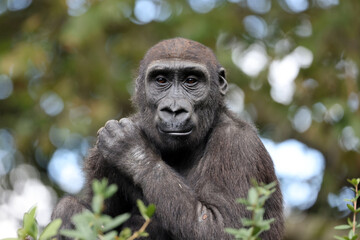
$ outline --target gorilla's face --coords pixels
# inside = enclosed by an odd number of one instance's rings
[[[149,65],[146,72],[145,85],[146,99],[148,107],[152,112],[153,120],[153,127],[152,132],[156,131],[157,139],[161,140],[161,145],[173,148],[195,143],[198,139],[203,139],[205,132],[209,127],[207,123],[211,123],[215,114],[204,114],[204,108],[208,108],[207,104],[210,93],[210,74],[206,67],[199,63],[183,60],[171,59],[173,60],[156,60]]]
[[[165,40],[152,47],[146,54],[139,67],[139,75],[136,80],[135,94],[133,100],[140,113],[140,126],[148,137],[156,146],[156,150],[172,152],[192,148],[197,148],[200,143],[205,143],[207,134],[211,131],[213,125],[219,111],[219,107],[224,105],[223,97],[227,89],[227,83],[225,79],[225,72],[210,49],[199,43],[190,40],[179,38]]]

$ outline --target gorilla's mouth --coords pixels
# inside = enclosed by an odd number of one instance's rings
[[[172,136],[187,136],[191,134],[193,130],[193,129],[182,131],[184,130],[177,131],[179,130],[174,131],[176,130],[163,130],[159,128],[158,127],[159,132],[165,134]]]

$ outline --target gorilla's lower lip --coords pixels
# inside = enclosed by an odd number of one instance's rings
[[[192,133],[192,129],[188,131],[167,131],[161,130],[159,127],[159,131],[162,133],[173,136],[186,136],[191,134]]]

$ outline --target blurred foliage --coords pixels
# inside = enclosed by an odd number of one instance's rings
[[[136,232],[132,233],[131,229],[127,228],[122,229],[119,234],[115,229],[126,221],[131,217],[129,213],[124,213],[113,218],[107,215],[103,214],[103,211],[105,206],[104,201],[113,195],[117,191],[117,187],[114,183],[108,186],[108,179],[102,179],[102,181],[94,180],[92,186],[94,192],[94,196],[92,200],[92,211],[86,210],[81,213],[77,214],[72,217],[72,221],[76,228],[71,230],[65,229],[60,231],[61,235],[78,240],[95,240],[99,239],[104,240],[132,240],[141,237],[146,237],[149,235],[144,231],[150,222],[155,210],[155,206],[152,204],[146,207],[141,200],[137,200],[139,210],[145,220],[143,226]]]
[[[249,240],[260,240],[260,234],[265,231],[269,230],[271,226],[270,225],[276,220],[273,218],[265,220],[264,217],[265,211],[264,207],[265,203],[270,197],[272,193],[276,191],[276,182],[271,183],[267,185],[261,184],[259,185],[255,180],[253,186],[249,189],[248,193],[247,198],[241,198],[237,200],[237,202],[245,205],[247,210],[251,211],[252,218],[250,219],[245,218],[241,219],[242,225],[245,227],[240,229],[226,228],[226,232],[227,232],[234,236],[234,239]]]
[[[155,204],[149,204],[149,206],[145,206],[141,200],[137,200],[137,203],[139,210],[145,221],[142,227],[137,232],[132,233],[130,228],[125,228],[118,234],[114,229],[124,223],[131,217],[129,213],[122,214],[113,218],[102,213],[105,206],[104,201],[113,195],[117,190],[117,186],[114,184],[108,185],[108,179],[102,179],[101,181],[97,180],[93,180],[92,187],[94,192],[94,196],[92,202],[92,211],[86,210],[73,216],[72,220],[76,228],[71,230],[66,229],[60,230],[61,235],[78,240],[84,239],[85,240],[99,239],[104,240],[132,240],[141,237],[147,237],[148,233],[145,232],[146,228],[150,222],[152,217],[155,212]],[[28,212],[24,214],[23,221],[23,226],[18,231],[18,238],[7,238],[2,240],[26,240],[30,239],[37,240],[45,240],[54,239],[59,232],[62,223],[62,219],[56,219],[47,225],[42,233],[38,237],[39,227],[36,218],[36,207],[32,207]]]
[[[48,240],[53,239],[56,235],[62,223],[61,219],[57,219],[48,224],[42,233],[38,236],[39,231],[39,227],[36,220],[36,207],[32,207],[28,212],[24,214],[23,220],[23,224],[22,228],[18,229],[18,237],[16,238],[12,238],[2,239],[5,240],[26,240],[30,239],[37,240]]]
[[[57,185],[50,181],[47,174],[47,165],[54,151],[59,148],[81,148],[81,141],[71,136],[86,138],[94,137],[98,129],[109,119],[118,119],[134,111],[129,100],[133,90],[132,80],[136,74],[137,67],[146,50],[160,40],[179,36],[196,40],[213,49],[222,65],[227,69],[227,79],[241,88],[245,94],[244,109],[259,129],[261,135],[277,141],[293,138],[321,151],[327,160],[323,184],[316,204],[306,212],[317,217],[336,216],[336,210],[328,208],[327,197],[329,192],[338,192],[346,178],[359,176],[360,170],[360,112],[359,108],[360,24],[360,2],[356,0],[343,1],[331,0],[302,0],[306,7],[299,10],[289,8],[286,0],[270,1],[232,1],[218,0],[206,1],[154,0],[152,6],[161,6],[156,10],[164,13],[147,21],[143,19],[150,10],[139,14],[136,10],[138,3],[145,0],[98,0],[59,1],[5,0],[0,3],[0,131],[6,129],[14,138],[13,162],[3,163],[13,167],[21,163],[27,163],[36,166],[42,173],[42,181],[61,192]],[[271,85],[268,80],[270,62],[282,59],[299,46],[305,47],[312,52],[313,60],[309,67],[300,69],[295,80],[295,93],[290,103],[284,104],[274,101],[271,96]],[[247,49],[257,43],[265,49],[268,60],[264,67],[256,76],[247,74],[234,61],[236,48]],[[296,129],[293,121],[300,109],[306,107],[312,114],[311,126],[303,131]],[[265,21],[267,28],[266,35],[260,36],[244,25],[247,16],[255,16]],[[8,175],[3,175],[0,183],[3,188],[12,188]],[[319,231],[315,231],[311,239],[319,239],[326,227],[320,223]],[[252,6],[255,2],[268,4],[262,9],[253,10]],[[201,9],[196,8],[196,2],[209,3]],[[288,232],[289,239],[300,239],[298,235]],[[302,229],[289,227],[289,231]],[[53,136],[58,129],[64,130]]]

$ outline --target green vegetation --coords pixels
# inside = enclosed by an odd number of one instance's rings
[[[335,236],[336,239],[341,240],[355,240],[359,239],[359,235],[355,233],[357,229],[360,229],[360,225],[356,217],[357,214],[360,213],[360,209],[358,205],[357,207],[358,200],[360,196],[359,183],[360,185],[360,178],[355,179],[355,178],[351,179],[348,179],[348,182],[353,185],[352,191],[353,190],[355,194],[354,198],[350,199],[346,199],[346,201],[351,203],[352,204],[347,204],[348,209],[352,212],[353,216],[353,218],[352,219],[348,218],[347,221],[347,225],[340,225],[335,227],[335,229],[341,230],[345,230],[349,229],[349,232],[347,236],[339,237],[340,236]]]
[[[37,240],[49,240],[53,238],[57,234],[62,222],[61,219],[57,219],[48,224],[45,228],[41,234],[39,234],[39,228],[35,216],[36,218],[36,207],[32,207],[28,212],[24,214],[23,220],[23,224],[22,228],[18,229],[18,237],[16,238],[7,238],[2,240],[30,240],[28,239]]]
[[[270,229],[270,225],[275,219],[264,219],[264,215],[265,211],[264,207],[266,200],[270,198],[271,195],[275,190],[276,183],[271,183],[267,185],[261,184],[254,182],[254,186],[251,188],[249,190],[247,198],[238,199],[238,202],[245,205],[252,214],[252,218],[250,219],[245,218],[241,219],[242,224],[244,227],[240,229],[227,228],[225,231],[233,235],[235,239],[248,240],[260,240],[260,235],[261,233]]]
[[[137,200],[137,203],[139,210],[145,221],[142,227],[133,234],[129,228],[124,228],[119,234],[114,229],[122,224],[130,218],[130,214],[126,213],[113,218],[102,213],[104,209],[104,200],[112,196],[117,190],[117,186],[113,184],[109,186],[106,178],[101,181],[94,180],[93,185],[94,196],[92,202],[92,211],[87,210],[73,216],[72,221],[75,226],[75,230],[60,230],[60,234],[77,240],[132,240],[140,237],[144,237],[148,236],[145,230],[151,220],[151,218],[155,212],[155,206],[152,204],[146,207],[141,200]],[[60,218],[53,221],[46,227],[42,233],[38,236],[39,227],[35,218],[36,210],[36,206],[28,212],[24,214],[23,227],[18,230],[18,238],[14,238],[2,239],[5,240],[27,240],[31,239],[36,240],[49,240],[56,236],[62,223]]]
[[[73,238],[77,240],[132,240],[140,237],[144,237],[148,236],[145,230],[151,220],[151,218],[155,212],[155,206],[151,204],[147,206],[140,200],[137,201],[138,208],[145,221],[142,227],[137,231],[133,233],[127,228],[123,229],[119,234],[113,229],[119,226],[125,222],[130,218],[130,214],[123,214],[113,218],[102,213],[104,209],[104,200],[110,197],[118,190],[115,184],[108,186],[108,180],[104,179],[101,181],[93,181],[93,187],[94,195],[92,203],[92,211],[86,210],[79,214],[75,215],[72,219],[75,226],[75,230],[60,230],[61,235]],[[264,219],[264,215],[265,211],[264,207],[265,203],[270,197],[275,190],[276,183],[271,183],[266,185],[253,182],[253,187],[249,189],[247,198],[238,199],[238,202],[245,205],[252,214],[251,220],[246,218],[240,219],[244,227],[240,229],[226,228],[225,231],[234,236],[234,239],[249,240],[261,240],[260,235],[262,232],[270,230],[273,219]],[[39,234],[39,227],[36,220],[36,207],[34,207],[24,214],[23,223],[23,227],[19,229],[17,238],[7,238],[1,240],[26,240],[30,239],[37,240],[49,240],[54,238],[57,234],[61,225],[61,219],[56,219],[47,225],[41,234]],[[347,204],[348,209],[353,213],[353,219],[347,218],[347,225],[340,225],[334,228],[340,230],[349,230],[348,236],[339,237],[338,235],[333,237],[339,240],[357,240],[358,236],[355,230],[360,228],[360,224],[356,221],[356,216],[360,211],[356,203],[360,197],[360,178],[348,180],[353,186],[352,190],[354,191],[355,197],[351,199],[345,199],[352,204]]]

